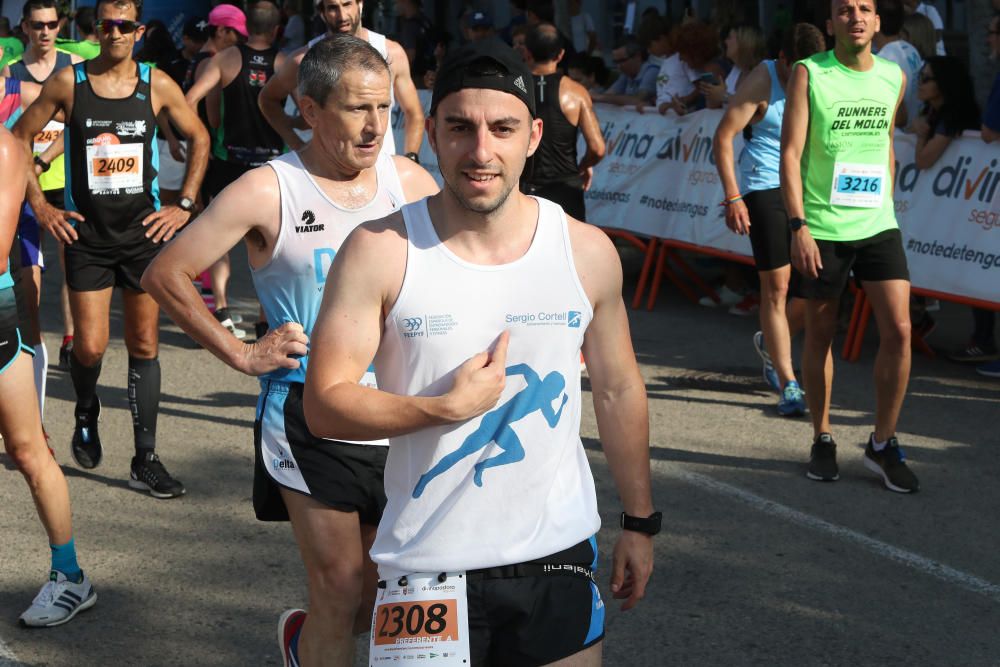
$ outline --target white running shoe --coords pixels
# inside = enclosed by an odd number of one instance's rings
[[[50,579],[41,589],[34,599],[31,605],[19,618],[21,625],[28,627],[51,627],[60,625],[69,621],[79,612],[93,606],[97,600],[96,593],[85,573],[79,583],[70,582],[62,572],[54,570],[50,574]]]
[[[722,307],[727,309],[739,303],[744,299],[744,295],[734,291],[727,286],[723,285],[717,292],[719,299],[718,304],[711,296],[704,296],[699,301],[699,305],[707,307]]]

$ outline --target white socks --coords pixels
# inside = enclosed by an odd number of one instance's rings
[[[46,389],[48,358],[47,349],[43,341],[33,347],[34,351],[33,365],[36,389],[38,396],[40,415],[44,421],[44,406]]]

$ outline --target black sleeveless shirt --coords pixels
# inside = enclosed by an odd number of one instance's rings
[[[561,109],[559,91],[563,75],[559,73],[548,75],[534,75],[537,116],[543,120],[543,135],[539,147],[526,166],[524,181],[531,184],[541,185],[559,182],[582,187],[582,180],[579,174],[576,157],[578,128],[569,122]]]
[[[11,76],[23,82],[28,82],[38,84],[44,84],[46,80],[61,69],[68,66],[72,65],[71,54],[61,51],[57,51],[55,64],[48,77],[43,80],[36,79],[30,72],[22,59],[10,64],[9,68]]]
[[[202,51],[198,51],[189,62],[187,71],[181,86],[183,92],[186,94],[194,84],[195,80],[195,75],[199,65],[203,61],[213,57],[213,53]],[[207,113],[207,98],[203,98],[198,102],[197,109],[197,115],[211,135],[214,131],[209,121]],[[182,137],[178,130],[172,126],[172,129],[178,138]]]
[[[222,109],[220,126],[214,135],[212,153],[216,158],[246,166],[258,166],[281,154],[284,148],[284,141],[265,119],[259,109],[257,100],[261,90],[273,73],[278,49],[255,50],[244,44],[238,44],[242,59],[242,66],[239,73],[222,91]]]
[[[139,224],[147,216],[160,208],[158,179],[159,159],[155,137],[157,127],[151,99],[151,70],[148,65],[136,63],[139,80],[131,96],[119,99],[101,98],[94,91],[87,75],[86,62],[74,65],[75,81],[72,113],[66,125],[66,202],[68,210],[76,210],[86,218],[76,225],[80,240],[90,246],[104,248],[143,242],[145,229]]]

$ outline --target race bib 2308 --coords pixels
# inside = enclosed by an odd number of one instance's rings
[[[429,660],[431,664],[446,667],[468,667],[470,659],[466,578],[464,573],[448,573],[446,577],[435,574],[412,574],[397,580],[388,581],[378,590],[373,615],[369,663],[374,666]]]

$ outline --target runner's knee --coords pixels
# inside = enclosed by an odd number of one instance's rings
[[[158,351],[158,332],[154,330],[152,331],[138,331],[126,332],[125,339],[126,347],[130,356],[140,359],[156,359]]]
[[[311,567],[308,573],[310,592],[310,608],[314,610],[319,606],[326,614],[353,618],[362,601],[363,593],[363,567],[359,564],[339,562],[333,557]]]
[[[36,440],[41,434],[32,434],[30,429],[20,430],[5,434],[4,442],[6,451],[12,462],[21,474],[30,481],[37,478],[43,470],[46,462],[45,457],[51,458],[51,454],[46,447]]]
[[[910,344],[911,336],[911,322],[908,316],[903,318],[894,318],[892,322],[886,327],[884,331],[880,330],[880,341],[882,345],[885,345],[893,349],[908,349]]]
[[[95,366],[101,362],[106,346],[106,340],[102,346],[99,341],[87,340],[82,337],[74,338],[74,344],[72,353],[81,364],[86,367],[91,367]]]

